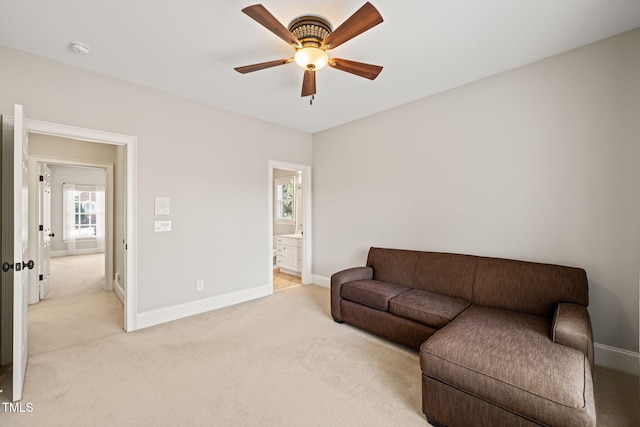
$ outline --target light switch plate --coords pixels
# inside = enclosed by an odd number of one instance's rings
[[[155,215],[169,215],[170,213],[170,198],[168,197],[155,197]]]
[[[171,230],[171,221],[155,221],[154,226],[155,233],[156,232],[170,232]]]

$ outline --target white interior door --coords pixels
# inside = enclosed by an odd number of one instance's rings
[[[51,172],[46,163],[38,163],[39,191],[39,201],[38,206],[39,222],[38,243],[39,241],[38,252],[38,266],[39,300],[44,299],[49,291],[51,238],[54,236],[51,229]]]
[[[3,196],[3,262],[2,267],[3,275],[12,275],[13,297],[13,349],[12,353],[13,371],[13,401],[22,399],[23,386],[27,360],[27,315],[28,293],[28,269],[32,269],[34,265],[32,260],[28,261],[28,189],[27,160],[28,144],[23,109],[21,105],[16,105],[14,109],[13,130],[13,138],[2,138]],[[11,126],[10,121],[3,118],[3,136],[7,135],[7,128]],[[5,197],[8,193],[12,197]]]

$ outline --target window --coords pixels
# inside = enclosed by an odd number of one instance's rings
[[[294,177],[279,178],[275,180],[275,220],[279,223],[291,223],[295,222],[295,196]]]
[[[63,235],[65,240],[72,239],[95,238],[101,237],[103,227],[104,191],[94,186],[79,186],[71,184],[65,184],[64,206],[63,206],[65,217]],[[86,188],[81,187],[89,187],[92,189]]]
[[[77,237],[95,237],[96,235],[97,214],[96,207],[96,191],[74,191],[73,197],[74,201],[74,230],[70,231]]]

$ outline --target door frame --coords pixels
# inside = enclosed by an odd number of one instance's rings
[[[125,164],[124,185],[125,183],[124,218],[125,237],[124,246],[126,273],[124,296],[124,330],[128,332],[136,330],[137,300],[137,234],[136,223],[137,215],[136,202],[137,180],[136,171],[137,137],[77,127],[31,119],[26,119],[26,125],[28,132],[99,143],[122,146],[124,148]]]
[[[46,163],[38,162],[37,163],[32,160],[33,156],[29,156],[29,186],[29,221],[31,230],[38,230],[35,237],[35,256],[31,258],[36,260],[38,271],[31,276],[29,294],[33,293],[37,295],[30,295],[30,303],[37,302],[45,298],[48,293],[50,282],[51,248],[52,237],[51,222],[51,195],[52,185],[50,169]],[[37,164],[33,169],[33,163]],[[43,267],[46,267],[43,275]]]
[[[312,229],[312,196],[311,173],[311,167],[312,166],[272,160],[268,161],[268,251],[268,294],[273,295],[273,238],[274,206],[273,173],[275,169],[287,170],[297,172],[302,171],[303,211],[303,236],[302,240],[303,258],[303,268],[301,272],[302,285],[312,284]]]
[[[114,271],[113,262],[114,248],[113,244],[114,228],[114,215],[113,211],[114,201],[114,163],[76,160],[29,154],[30,166],[36,166],[41,163],[45,163],[49,165],[55,165],[75,167],[88,167],[105,170],[105,263],[104,267],[105,275],[105,290],[109,291],[113,289],[113,278]],[[31,292],[35,292],[38,287],[38,283],[37,274],[31,274],[30,281],[30,304],[39,302],[39,298],[34,301],[34,296]],[[30,185],[37,186],[38,180],[37,176],[38,172],[35,168],[34,174],[30,174]],[[31,229],[37,228],[37,211],[34,216],[30,212],[30,223]],[[40,202],[32,199],[38,206]],[[38,244],[36,236],[33,243]]]

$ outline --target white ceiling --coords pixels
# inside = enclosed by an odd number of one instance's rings
[[[317,78],[318,93],[312,107],[308,98],[300,98],[303,71],[293,63],[244,75],[234,72],[233,67],[291,57],[294,49],[240,11],[259,1],[286,27],[293,18],[303,14],[317,14],[328,18],[335,28],[364,4],[365,0],[79,0],[0,0],[0,44],[26,51],[62,62],[310,133],[320,131],[602,39],[640,26],[640,0],[371,0],[384,18],[383,23],[331,51],[330,56],[385,66],[379,77],[372,81],[330,68],[319,70]],[[75,55],[69,47],[69,41],[81,41],[93,48],[89,56]]]

